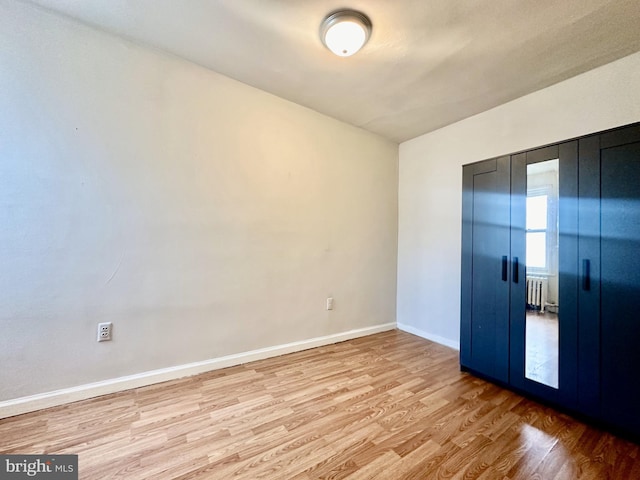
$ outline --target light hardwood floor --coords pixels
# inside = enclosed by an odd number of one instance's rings
[[[640,453],[638,445],[613,436],[491,384],[459,371],[457,352],[404,332],[392,331],[350,341],[10,418],[0,421],[0,452],[5,453],[79,453],[80,478],[171,479],[175,478],[222,479],[453,479],[640,479]]]
[[[557,388],[559,384],[559,322],[557,314],[543,313],[527,311],[526,316],[525,366],[525,376],[532,380]]]

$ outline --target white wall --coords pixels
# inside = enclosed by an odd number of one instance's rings
[[[398,279],[397,319],[399,327],[451,345],[459,343],[462,165],[583,135],[640,121],[640,52],[457,123],[400,144]]]
[[[168,55],[142,47],[11,0],[0,0],[0,401],[288,343],[395,322],[396,299],[398,145],[394,143]],[[114,342],[96,343],[96,324],[107,320],[114,323]],[[325,311],[325,298],[335,297],[335,311]]]

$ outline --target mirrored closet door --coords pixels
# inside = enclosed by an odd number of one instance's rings
[[[576,261],[575,231],[577,172],[577,142],[569,142],[512,156],[512,219],[511,242],[513,264],[511,298],[511,336],[510,375],[512,383],[520,388],[559,402],[565,397],[572,399],[575,395],[575,362],[570,359],[576,349],[575,316],[575,301],[570,301],[567,310],[563,309],[563,296],[571,295],[576,281],[575,265]],[[565,269],[561,271],[563,260]]]

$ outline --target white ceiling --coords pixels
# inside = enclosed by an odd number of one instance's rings
[[[81,0],[29,0],[34,3],[146,45],[162,49],[250,85],[399,142],[436,129],[640,50],[640,0],[349,0]],[[356,56],[345,58],[335,57],[319,42],[318,27],[326,13],[345,6],[363,11],[372,19],[373,31],[369,42]]]

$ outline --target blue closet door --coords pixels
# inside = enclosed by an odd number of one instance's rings
[[[625,140],[624,136],[616,141],[614,136],[610,141],[603,134],[600,154],[601,180],[600,184],[601,192],[600,216],[601,226],[601,309],[600,341],[601,349],[601,410],[603,418],[611,424],[640,436],[640,196],[640,141],[607,147],[608,143]],[[640,138],[640,127],[628,132],[626,139]]]
[[[577,305],[576,293],[577,287],[578,242],[577,235],[578,214],[577,210],[578,182],[578,141],[572,141],[512,155],[511,176],[511,239],[512,269],[510,317],[511,327],[510,356],[510,383],[513,387],[553,403],[571,408],[575,406],[577,390],[577,354],[578,350]],[[557,225],[557,249],[546,257],[556,256],[552,265],[547,265],[545,273],[529,271],[527,264],[527,201],[529,189],[536,188],[535,171],[548,181],[550,172],[558,172],[552,190],[557,189],[557,210],[550,216]],[[527,281],[530,274],[534,277],[546,274],[549,286],[553,280],[558,284],[554,299],[559,307],[554,313],[532,312],[527,309]],[[527,368],[527,362],[539,365],[546,373],[537,377],[531,375],[531,364]],[[558,379],[556,384],[546,383],[544,379]],[[537,166],[537,170],[527,173],[531,166]],[[542,360],[533,358],[537,354],[542,354]],[[539,324],[546,325],[541,331]]]
[[[510,157],[506,156],[463,167],[463,227],[461,322],[461,365],[476,372],[505,383],[509,381],[509,323],[510,241]]]
[[[600,344],[600,135],[593,135],[579,140],[578,242],[578,256],[579,280],[576,290],[578,318],[577,332],[578,336],[578,391],[576,410],[595,418],[600,417],[600,361],[601,357]]]

